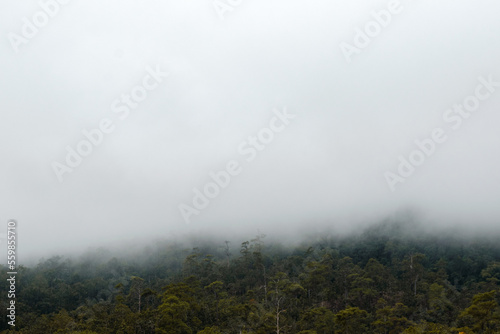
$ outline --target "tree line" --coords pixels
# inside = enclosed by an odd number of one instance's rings
[[[17,316],[15,329],[9,326],[5,314],[0,323],[1,333],[66,333],[70,334],[129,333],[207,334],[228,333],[266,334],[395,333],[500,333],[500,247],[498,236],[470,237],[421,232],[402,223],[383,223],[371,227],[360,233],[344,236],[327,233],[294,245],[268,240],[263,233],[234,247],[230,241],[200,240],[197,248],[188,248],[181,242],[164,242],[144,248],[138,257],[112,256],[103,248],[75,259],[57,256],[42,260],[34,267],[18,267]],[[2,267],[0,289],[8,291],[7,268]],[[6,298],[2,298],[2,311],[8,307]]]

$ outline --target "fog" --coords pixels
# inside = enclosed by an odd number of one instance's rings
[[[0,116],[0,182],[0,222],[17,219],[20,260],[47,254],[159,238],[178,238],[188,235],[255,235],[258,231],[287,239],[329,227],[339,231],[354,230],[410,210],[425,224],[444,229],[461,226],[477,231],[495,229],[500,219],[500,133],[497,128],[500,121],[500,38],[499,3],[495,1],[336,1],[317,0],[312,3],[292,0],[262,1],[65,1],[3,1],[0,16]]]

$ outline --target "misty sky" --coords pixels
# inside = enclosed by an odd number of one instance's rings
[[[186,1],[74,0],[54,6],[54,1],[1,1],[0,17],[0,220],[4,226],[10,217],[19,221],[19,251],[23,256],[40,255],[51,250],[99,245],[135,237],[149,238],[209,230],[216,233],[226,230],[273,234],[326,225],[343,226],[376,221],[401,210],[412,209],[435,223],[494,226],[500,222],[500,83],[500,42],[499,1],[429,0],[401,0],[397,6],[391,1],[282,0],[270,1]],[[400,155],[407,159],[420,141],[430,138],[434,129],[442,129],[446,137],[420,165],[391,191],[384,173],[397,173]],[[66,165],[67,147],[74,149],[86,138],[82,132],[97,129],[104,119],[109,130],[75,168],[58,178],[53,162]],[[231,161],[238,163],[239,171],[203,210],[193,207],[194,188],[201,190],[211,181],[210,172],[223,171]],[[446,112],[479,92],[484,98],[470,115]],[[380,27],[362,48],[355,45],[360,29]],[[196,210],[187,225],[179,208],[182,203]],[[249,137],[260,133],[269,143],[252,147]],[[137,103],[121,100],[134,92],[144,99]],[[346,57],[345,45],[356,48],[357,52]],[[291,117],[287,120],[275,118],[286,111]],[[268,132],[272,122],[279,131]],[[375,22],[374,10],[384,25]],[[479,78],[491,82],[487,88]],[[31,29],[35,21],[42,26]],[[44,14],[41,4],[51,13]]]

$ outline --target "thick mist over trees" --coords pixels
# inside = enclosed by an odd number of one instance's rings
[[[150,238],[229,230],[252,236],[258,228],[270,235],[285,231],[300,231],[303,225],[314,230],[323,223],[357,228],[407,208],[419,210],[438,226],[471,225],[484,229],[497,226],[500,219],[499,153],[500,91],[499,2],[491,0],[465,1],[397,0],[393,1],[285,0],[132,1],[128,0],[96,1],[40,0],[32,1],[7,1],[0,15],[0,28],[3,38],[0,47],[0,155],[3,161],[0,165],[0,219],[17,219],[22,242],[19,259],[102,245],[140,237]]]
[[[429,233],[413,223],[383,222],[359,232],[344,235],[326,233],[291,244],[269,239],[262,232],[236,246],[231,240],[186,240],[160,242],[144,247],[135,254],[113,254],[105,249],[94,250],[73,259],[57,256],[42,260],[34,267],[19,267],[19,315],[16,328],[25,333],[227,333],[299,333],[303,334],[356,333],[495,333],[500,330],[500,252],[499,235],[467,236],[455,233]],[[1,274],[2,290],[7,287],[6,276]],[[4,317],[2,333],[10,333]]]
[[[0,229],[0,332],[79,334],[211,334],[442,333],[465,334],[499,333],[500,155],[500,2],[496,0],[313,0],[208,0],[204,1],[132,0],[13,0],[1,2],[0,19]]]

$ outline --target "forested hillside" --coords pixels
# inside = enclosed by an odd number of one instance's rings
[[[147,247],[135,257],[113,256],[101,249],[77,258],[53,257],[42,261],[36,266],[18,268],[17,316],[15,329],[9,326],[5,314],[1,321],[2,333],[20,332],[25,333],[194,333],[282,333],[321,334],[336,333],[500,333],[500,248],[498,236],[482,237],[463,237],[418,231],[404,224],[378,224],[358,234],[347,236],[328,234],[292,246],[270,240],[261,234],[237,245],[225,240],[200,242],[197,248],[188,248],[181,241],[161,243]],[[3,267],[1,277],[2,296],[7,292],[7,268]],[[2,298],[4,314],[7,307],[6,298]]]

